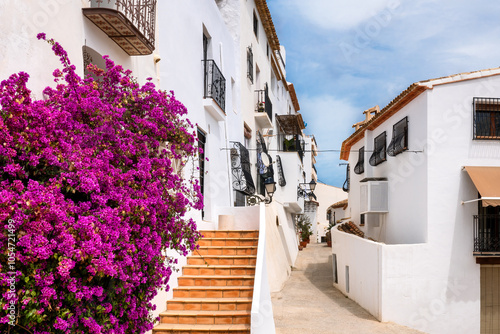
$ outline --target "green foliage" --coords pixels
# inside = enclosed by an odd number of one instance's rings
[[[299,215],[296,221],[296,225],[297,233],[299,233],[302,241],[308,240],[311,235],[312,235],[312,231],[311,229],[312,225],[310,221],[310,218],[306,215]]]

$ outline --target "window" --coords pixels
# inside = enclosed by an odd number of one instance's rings
[[[84,71],[84,75],[86,76],[90,74],[94,79],[97,79],[97,76],[88,70],[87,67],[88,65],[92,64],[96,66],[101,69],[105,70],[106,69],[106,65],[105,61],[102,57],[102,55],[93,49],[87,46],[83,46],[82,49],[83,59]]]
[[[473,101],[474,115],[474,139],[500,139],[500,98],[482,98],[474,97]]]
[[[365,224],[365,214],[361,214],[360,217],[360,226],[364,226]]]
[[[257,16],[255,12],[253,12],[253,30],[256,37],[258,40],[258,22],[259,24]]]
[[[198,146],[201,150],[201,151],[199,155],[199,177],[200,189],[201,193],[205,199],[204,186],[205,162],[205,150],[206,136],[204,132],[202,132],[198,127],[197,132],[198,142]],[[204,210],[202,210],[202,220],[204,217]]]
[[[247,52],[247,76],[252,84],[253,84],[253,55],[252,48],[250,47],[248,47]]]
[[[387,154],[391,156],[395,156],[400,153],[408,149],[408,117],[405,117],[400,121],[393,126],[393,132],[392,139],[389,145],[387,150]]]
[[[375,166],[376,166],[385,161],[386,161],[386,132],[383,132],[383,133],[376,137],[374,141],[374,150],[371,156],[369,161],[370,165]]]
[[[359,149],[359,152],[358,161],[354,169],[354,171],[356,174],[360,174],[364,173],[364,147],[363,147]]]
[[[266,52],[268,59],[270,55],[270,48],[269,44],[266,44]]]

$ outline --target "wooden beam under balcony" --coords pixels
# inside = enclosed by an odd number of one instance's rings
[[[154,32],[155,16],[154,3],[153,7],[149,7],[150,11],[146,10],[147,6],[143,6],[140,8],[130,8],[122,6],[120,10],[112,8],[96,7],[83,8],[83,14],[117,44],[129,55],[133,56],[140,55],[150,55],[154,50]]]

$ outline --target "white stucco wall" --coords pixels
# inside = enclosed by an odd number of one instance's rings
[[[337,257],[338,284],[334,284],[341,292],[355,301],[381,321],[398,323],[428,333],[479,333],[478,321],[479,317],[478,310],[474,302],[464,302],[464,298],[474,292],[474,286],[478,281],[469,281],[463,277],[448,277],[436,273],[436,268],[432,258],[435,253],[429,244],[385,245],[342,232],[332,228],[332,251]],[[349,293],[346,289],[346,271],[349,266]]]
[[[42,91],[47,85],[55,86],[52,74],[54,69],[62,67],[57,56],[54,55],[50,45],[44,41],[37,40],[36,35],[42,32],[46,33],[47,38],[53,38],[62,45],[67,52],[71,61],[77,68],[77,73],[83,76],[83,61],[82,48],[85,44],[103,55],[107,55],[118,64],[133,71],[133,75],[138,78],[140,83],[144,83],[147,77],[156,78],[156,70],[152,55],[136,57],[129,56],[114,42],[82,14],[82,8],[90,5],[88,1],[61,0],[41,1],[31,0],[27,1],[1,1],[0,6],[0,28],[4,36],[0,40],[0,76],[1,80],[21,70],[31,75],[27,86],[32,90],[34,98],[42,99]]]
[[[280,233],[280,230],[278,214],[273,206],[266,206],[266,251],[267,269],[270,291],[275,292],[280,291],[291,273],[291,266],[288,261],[286,252],[290,252],[286,241]]]
[[[367,134],[364,143],[357,143],[353,151],[365,144],[372,142],[373,138],[384,130],[388,130],[388,143],[392,134],[392,125],[407,115],[409,119],[409,150],[424,151],[420,153],[405,152],[377,166],[364,171],[365,176],[351,173],[351,191],[349,195],[349,204],[352,208],[354,221],[359,222],[359,179],[366,176],[387,177],[389,184],[389,213],[385,214],[381,239],[390,245],[376,244],[335,231],[333,252],[337,254],[338,268],[351,267],[351,289],[348,295],[383,321],[392,321],[430,333],[479,333],[480,321],[480,265],[475,263],[473,252],[473,215],[477,213],[477,203],[462,205],[461,200],[477,199],[477,190],[466,172],[462,170],[462,166],[500,166],[500,146],[497,141],[473,140],[473,112],[472,103],[473,97],[500,97],[500,78],[493,76],[435,86],[426,91],[381,125]],[[380,284],[378,288],[369,284],[364,277],[378,277]],[[369,237],[381,230],[370,229],[370,219],[364,229]],[[367,264],[366,260],[377,261],[373,257],[374,252],[379,252],[378,265]],[[351,152],[350,162],[352,169],[357,161],[357,154]],[[378,289],[379,293],[378,309],[372,298]],[[339,281],[338,288],[345,292],[345,282]],[[365,170],[369,157],[368,152],[365,158]]]
[[[387,160],[376,166],[370,166],[369,160],[374,148],[374,139],[385,131],[387,135],[387,146],[392,139],[393,125],[408,115],[408,138],[409,151],[422,151],[426,142],[427,130],[427,117],[425,112],[427,105],[426,95],[422,94],[405,107],[371,132],[366,130],[364,138],[353,146],[349,157],[351,184],[349,195],[349,204],[352,221],[359,224],[360,220],[360,181],[365,178],[372,177],[384,177],[388,179],[389,185],[388,199],[389,203],[389,212],[385,214],[368,214],[366,223],[362,230],[370,237],[388,244],[400,244],[425,242],[427,238],[427,193],[426,189],[427,157],[425,150],[421,153],[405,152],[393,157],[387,155]],[[365,172],[358,175],[354,173],[354,167],[358,160],[358,150],[364,146],[365,150]],[[418,162],[419,168],[412,168],[413,161]]]
[[[324,230],[328,227],[329,223],[327,219],[327,211],[328,207],[337,202],[347,199],[349,195],[340,188],[318,182],[316,186],[315,194],[317,197],[318,206],[316,220],[312,225],[316,225],[314,233],[319,243],[321,241],[321,237],[325,236],[326,230]],[[344,210],[340,209],[342,212],[342,217],[335,216],[337,220],[344,217]]]
[[[205,156],[209,159],[205,161],[204,220],[208,222],[217,222],[216,208],[232,206],[232,187],[230,183],[230,169],[229,140],[243,142],[243,131],[237,133],[231,130],[237,128],[243,128],[241,117],[238,113],[239,105],[233,94],[237,89],[236,79],[238,75],[234,54],[235,50],[234,41],[215,2],[205,2],[201,3],[190,1],[179,3],[160,1],[158,5],[158,29],[161,87],[166,90],[174,90],[176,97],[188,108],[188,118],[206,134]],[[204,86],[203,47],[203,33],[210,37],[208,48],[208,59],[213,59],[225,77],[226,83],[225,106],[225,115],[222,122],[216,118],[203,106]],[[197,221],[201,221],[201,214],[193,211],[193,216]]]

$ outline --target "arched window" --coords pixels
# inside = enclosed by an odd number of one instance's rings
[[[99,68],[104,69],[106,68],[105,64],[105,60],[102,57],[102,55],[93,49],[87,46],[83,46],[82,48],[83,58],[84,74],[85,78],[90,72],[86,69],[89,64],[93,64]]]

